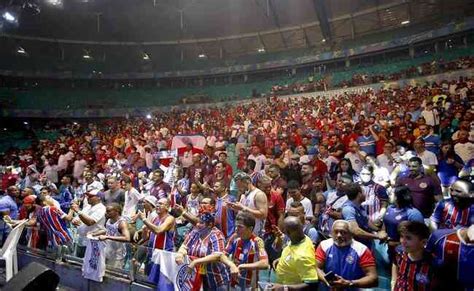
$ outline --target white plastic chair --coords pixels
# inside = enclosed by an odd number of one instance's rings
[[[5,279],[7,283],[14,275],[18,273],[18,267],[17,246],[18,242],[25,227],[26,220],[24,220],[14,228],[12,230],[8,236],[0,252],[0,261],[4,261],[5,269]]]

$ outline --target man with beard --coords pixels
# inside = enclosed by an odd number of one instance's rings
[[[331,287],[346,290],[345,288],[369,288],[377,286],[378,282],[375,259],[368,247],[361,243],[354,240],[350,228],[349,222],[342,220],[336,220],[333,225],[332,230],[332,238],[322,241],[316,251],[317,270],[318,276],[324,283]],[[334,275],[334,279],[329,281],[324,277],[331,271]]]
[[[435,210],[430,219],[432,229],[441,229],[445,228],[450,229],[456,229],[460,227],[468,227],[472,224],[474,224],[474,201],[473,184],[468,181],[458,180],[451,185],[450,190],[451,198],[438,202],[435,208]]]
[[[301,182],[301,186],[300,190],[302,195],[309,198],[312,189],[313,179],[313,167],[311,164],[307,163],[308,164],[303,164],[301,170],[301,178],[302,176]]]
[[[207,173],[205,171],[205,166],[202,164],[201,159],[201,154],[199,153],[194,153],[192,159],[193,164],[187,168],[187,175],[189,179],[189,184],[195,183],[197,181],[202,183],[204,177]]]
[[[227,186],[221,181],[216,181],[213,186],[214,196],[216,203],[216,209],[215,226],[221,230],[227,240],[234,232],[235,228],[235,212],[228,206],[228,202],[235,202],[235,198],[229,195]]]
[[[411,157],[408,163],[409,176],[399,178],[396,184],[399,185],[404,185],[408,187],[412,193],[413,203],[414,207],[418,209],[423,215],[425,219],[429,218],[432,213],[433,205],[435,201],[440,201],[442,197],[442,192],[439,184],[431,175],[426,175],[423,171],[422,160],[418,157]]]

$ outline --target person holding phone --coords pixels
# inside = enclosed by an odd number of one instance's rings
[[[369,248],[363,244],[354,240],[350,230],[349,222],[342,220],[337,220],[333,223],[332,230],[332,238],[322,241],[316,251],[316,259],[318,276],[323,283],[330,287],[338,288],[338,290],[355,290],[358,288],[369,288],[378,286],[378,280],[375,259]]]

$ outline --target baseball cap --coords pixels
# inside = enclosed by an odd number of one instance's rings
[[[23,200],[23,204],[34,204],[36,200],[37,197],[34,195],[30,195],[26,196]]]

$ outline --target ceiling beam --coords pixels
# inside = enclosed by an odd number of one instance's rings
[[[326,1],[324,0],[313,0],[313,4],[314,8],[319,24],[322,34],[324,39],[328,40],[328,41],[332,39],[332,33],[327,12]]]

